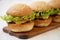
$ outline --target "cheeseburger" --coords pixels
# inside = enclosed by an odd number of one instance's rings
[[[25,4],[17,4],[8,9],[6,13],[7,15],[1,17],[8,23],[8,27],[10,31],[11,30],[13,32],[24,32],[32,30],[32,29],[34,26],[34,21],[33,21],[35,18],[35,14],[33,13],[31,8]]]

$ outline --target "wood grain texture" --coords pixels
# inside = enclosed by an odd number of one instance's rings
[[[46,27],[34,27],[33,30],[32,30],[28,32],[15,33],[10,31],[8,28],[9,27],[4,27],[3,30],[4,32],[8,33],[13,36],[23,39],[27,39],[37,35],[48,31],[54,29],[58,27],[60,27],[60,23],[53,23],[48,26]]]

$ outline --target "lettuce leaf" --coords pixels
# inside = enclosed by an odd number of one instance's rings
[[[52,9],[49,11],[50,15],[53,15],[59,12],[59,9]]]
[[[24,16],[22,17],[24,20],[28,20],[29,16]]]
[[[58,13],[60,16],[60,9],[51,9],[51,10],[44,12],[40,12],[42,18],[44,19],[48,19],[50,15],[53,15]]]
[[[14,16],[13,21],[18,21],[23,19],[20,17],[15,17]]]
[[[29,17],[30,20],[34,20],[35,18],[36,13],[33,12]]]
[[[9,15],[5,16],[7,15],[1,17],[2,19],[8,22],[12,22],[13,20],[13,22],[23,20],[29,20],[27,19],[34,20],[35,18],[35,13],[34,12],[30,15],[29,15],[21,17],[16,17]]]
[[[46,12],[41,12],[41,17],[44,19],[48,19],[50,15],[50,13]]]
[[[1,18],[6,21],[8,22],[12,22],[13,17],[9,15],[10,16],[5,15],[7,16],[2,16]]]
[[[56,14],[60,15],[60,9],[56,9],[58,10],[58,13]]]

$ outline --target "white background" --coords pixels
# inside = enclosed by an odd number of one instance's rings
[[[57,28],[55,29],[42,34],[36,36],[26,40],[60,40],[60,28]],[[37,0],[1,0],[0,3],[0,16],[2,16],[6,14],[6,10],[11,6],[18,3],[25,3],[29,5],[30,3],[35,1]],[[8,35],[10,34],[4,33],[2,29],[3,29],[3,27],[7,26],[7,24],[4,20],[0,19],[0,40],[22,40],[20,39],[19,39],[13,36]],[[49,1],[45,0],[43,0],[47,2]]]

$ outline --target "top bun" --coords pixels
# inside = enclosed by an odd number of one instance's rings
[[[60,0],[50,0],[49,4],[54,8],[60,8]]]
[[[9,15],[16,16],[23,16],[30,15],[32,13],[32,9],[28,6],[25,4],[17,4],[13,6],[7,10],[7,14]]]
[[[35,1],[37,2],[33,2],[31,6],[32,9],[37,12],[48,11],[51,9],[51,6],[45,2],[43,1]]]

